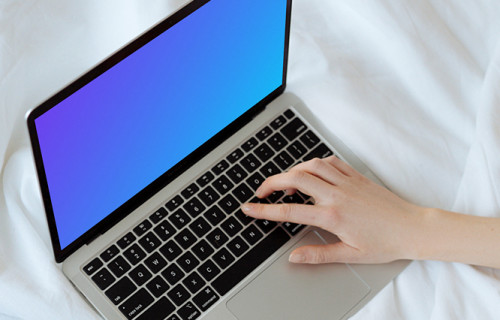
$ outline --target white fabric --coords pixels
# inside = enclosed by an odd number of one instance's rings
[[[500,217],[500,2],[491,0],[414,1],[408,0],[343,1],[339,0],[294,0],[288,88],[302,98],[318,118],[337,135],[396,193],[418,204],[485,216]],[[66,83],[173,10],[183,1],[95,0],[58,1],[54,0],[0,0],[0,235],[0,319],[100,319],[76,292],[53,261],[49,238],[26,133],[23,115]],[[353,318],[360,319],[494,319],[500,315],[500,271],[491,269],[443,262],[414,262]]]

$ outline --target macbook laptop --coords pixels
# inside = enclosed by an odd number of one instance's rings
[[[56,262],[62,263],[64,274],[105,319],[344,319],[355,313],[407,265],[405,261],[382,265],[331,264],[315,266],[289,264],[288,255],[294,248],[307,244],[322,244],[337,241],[335,236],[316,228],[290,223],[251,219],[240,211],[241,202],[252,201],[282,203],[291,202],[313,204],[314,200],[303,194],[287,195],[278,191],[265,200],[255,198],[254,192],[266,177],[287,170],[294,165],[317,157],[338,156],[372,179],[377,179],[342,142],[322,127],[302,102],[293,93],[285,92],[291,9],[291,0],[195,0],[141,35],[30,112],[27,121]]]

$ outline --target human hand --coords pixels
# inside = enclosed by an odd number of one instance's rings
[[[317,246],[305,246],[295,249],[290,256],[290,262],[311,264],[336,262],[351,263],[382,263],[400,259],[411,259],[417,254],[412,251],[415,243],[420,235],[418,227],[422,222],[424,209],[405,201],[386,189],[373,182],[333,155],[324,159],[316,159],[297,165],[289,171],[267,178],[256,192],[257,197],[265,198],[275,191],[284,190],[290,195],[298,190],[313,197],[315,201],[315,205],[289,204],[261,204],[247,203],[241,206],[244,213],[255,218],[277,221],[285,221],[316,226],[336,235],[341,241],[337,243]]]

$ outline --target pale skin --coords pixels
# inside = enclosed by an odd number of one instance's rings
[[[325,159],[315,159],[298,165],[287,172],[270,177],[264,182],[256,192],[257,197],[265,198],[275,191],[284,190],[290,195],[298,190],[313,197],[315,201],[315,205],[289,204],[259,204],[247,203],[241,206],[246,215],[259,219],[266,219],[276,221],[285,221],[316,226],[336,235],[341,241],[334,244],[319,246],[306,246],[295,249],[290,255],[289,260],[294,263],[383,263],[401,259],[450,261],[496,268],[500,268],[500,251],[497,246],[500,241],[500,218],[487,218],[461,214],[437,209],[420,207],[402,199],[388,190],[376,184],[336,157],[329,157]]]

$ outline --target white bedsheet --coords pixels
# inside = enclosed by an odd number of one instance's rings
[[[485,216],[500,216],[500,2],[492,0],[417,1],[405,0],[294,0],[288,88],[302,98],[318,118],[347,144],[396,193],[418,204]],[[90,308],[64,277],[54,261],[24,123],[24,114],[101,59],[166,15],[185,1],[93,0],[58,1],[54,0],[0,0],[0,319],[100,319],[95,311]],[[498,319],[500,315],[500,271],[491,269],[443,262],[414,262],[353,318],[362,319]]]

